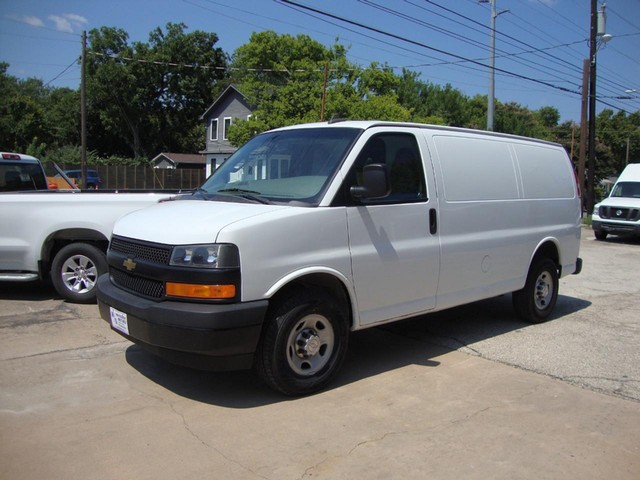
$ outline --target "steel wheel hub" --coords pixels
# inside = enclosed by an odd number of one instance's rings
[[[321,346],[321,341],[319,337],[313,329],[306,328],[297,335],[295,342],[297,347],[296,354],[301,358],[308,358],[318,353]]]
[[[286,353],[289,366],[297,375],[308,376],[316,374],[329,363],[333,352],[335,339],[333,328],[329,320],[322,315],[312,314],[301,318],[289,334]]]
[[[536,282],[535,297],[535,304],[538,309],[541,310],[545,309],[548,306],[553,294],[553,285],[552,281],[551,276],[548,272],[542,272],[538,278]]]

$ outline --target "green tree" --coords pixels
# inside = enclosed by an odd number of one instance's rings
[[[238,130],[231,137],[234,143],[259,130],[298,123],[319,121],[323,115],[322,106],[324,97],[324,120],[334,117],[356,119],[407,120],[411,117],[410,110],[399,104],[397,92],[400,82],[389,68],[375,63],[364,69],[347,61],[345,47],[336,43],[329,49],[306,35],[280,35],[272,31],[253,33],[249,42],[237,49],[232,58],[232,79],[254,107],[254,117],[247,123],[235,122],[231,130]]]
[[[536,113],[541,124],[546,127],[550,129],[557,126],[560,119],[560,114],[558,110],[554,107],[547,106],[539,109]]]
[[[157,28],[150,33],[148,43],[136,42],[129,44],[127,33],[121,29],[103,27],[89,32],[88,92],[91,123],[90,146],[101,152],[139,157],[151,156],[161,151],[197,151],[204,145],[203,138],[195,144],[194,130],[199,124],[199,116],[213,100],[219,81],[224,78],[227,58],[223,51],[215,46],[218,40],[216,34],[199,31],[185,33],[186,25],[169,23],[164,30]]]

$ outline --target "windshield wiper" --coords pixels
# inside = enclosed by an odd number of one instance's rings
[[[230,193],[245,199],[251,200],[258,203],[266,204],[270,204],[271,202],[260,196],[261,194],[260,192],[246,189],[236,188],[228,188],[219,190],[214,193]]]

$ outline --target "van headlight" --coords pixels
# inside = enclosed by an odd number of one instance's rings
[[[600,205],[598,204],[594,206],[594,211],[593,209],[592,215],[599,215],[599,211]]]
[[[237,268],[240,266],[239,261],[239,253],[237,247],[231,244],[200,244],[196,245],[188,245],[176,246],[173,248],[169,264],[172,266],[177,266],[199,268]]]

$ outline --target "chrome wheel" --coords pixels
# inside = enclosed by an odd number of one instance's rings
[[[95,301],[96,295],[96,286],[98,278],[101,274],[106,273],[108,269],[104,252],[95,246],[84,243],[72,243],[62,248],[54,257],[50,270],[52,282],[56,290],[63,298],[76,303],[91,303]]]
[[[303,376],[314,375],[327,365],[331,358],[334,347],[334,332],[330,321],[324,316],[317,314],[310,314],[300,319],[290,333],[287,342],[287,360],[290,367],[296,374]]]
[[[99,274],[97,267],[89,257],[82,255],[75,255],[70,257],[63,263],[61,273],[62,281],[66,288],[73,292],[82,294],[87,292],[94,288],[96,282]]]

